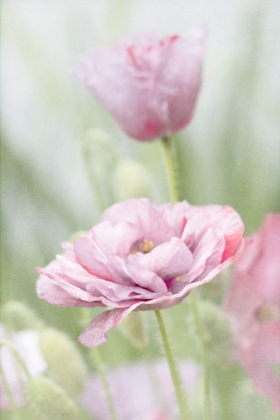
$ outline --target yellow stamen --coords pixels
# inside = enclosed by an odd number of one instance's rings
[[[145,254],[150,252],[154,247],[154,243],[151,241],[147,241],[149,240],[145,239],[137,246],[139,247],[134,249],[130,252],[133,254],[137,252],[141,252]]]

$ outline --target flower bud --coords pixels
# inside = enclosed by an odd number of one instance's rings
[[[84,231],[80,230],[82,231],[77,231],[73,233],[70,237],[68,241],[71,243],[75,243],[73,242],[78,238],[86,235],[87,231]]]
[[[142,311],[137,311],[135,312],[131,312],[128,317],[124,319],[120,325],[120,329],[123,334],[130,340],[131,344],[137,348],[143,348],[148,345],[148,340],[145,328]]]
[[[79,394],[83,391],[86,379],[87,379],[87,368],[76,346],[67,335],[55,329],[49,328],[42,331],[39,344],[43,356],[48,366],[48,374],[64,389],[71,394]]]
[[[202,300],[199,303],[199,309],[203,324],[204,336],[208,350],[209,358],[213,363],[223,363],[225,366],[229,364],[231,360],[233,344],[230,325],[226,315],[222,310],[222,309],[210,301]]]
[[[79,410],[76,404],[69,397],[62,388],[61,388],[49,378],[42,376],[36,378],[32,378],[29,383],[27,389],[28,407],[32,416],[31,418],[43,420],[79,420]]]
[[[7,329],[11,331],[18,331],[22,330],[31,329],[39,330],[43,327],[43,322],[39,320],[37,315],[30,309],[22,303],[17,301],[9,301],[2,306],[1,313],[1,318]]]
[[[132,160],[120,160],[117,165],[113,177],[113,190],[117,201],[123,201],[130,198],[151,197],[152,193],[151,189],[152,179],[151,175],[145,167],[145,166],[139,163]]]
[[[112,201],[111,180],[113,171],[118,159],[117,152],[114,145],[113,140],[107,132],[100,129],[89,129],[85,134],[83,147],[84,149],[84,157],[89,178],[93,191],[97,199],[100,201],[102,205]],[[103,188],[99,188],[101,184]]]

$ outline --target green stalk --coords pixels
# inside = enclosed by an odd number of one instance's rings
[[[91,349],[91,354],[94,365],[99,375],[105,392],[106,398],[108,405],[111,420],[117,420],[117,416],[115,407],[110,388],[109,383],[107,378],[103,361],[99,349],[95,347]],[[90,319],[87,308],[81,308],[81,312],[82,316],[85,326],[90,322]]]
[[[204,335],[203,322],[200,316],[196,294],[196,290],[192,290],[189,297],[191,302],[191,306],[196,327],[197,333],[199,337],[201,345],[201,356],[203,372],[203,379],[204,377],[203,386],[203,394],[204,398],[203,411],[205,420],[211,420],[211,412],[210,389],[210,377],[208,357],[206,344]]]
[[[9,406],[15,420],[19,419],[19,414],[18,409],[16,406],[13,395],[10,389],[6,378],[2,368],[0,366],[0,376],[2,380],[2,384],[5,392],[7,396],[9,402]]]
[[[181,416],[181,420],[192,420],[187,406],[187,402],[186,398],[179,375],[177,367],[173,356],[165,327],[161,313],[159,310],[155,310],[155,312],[159,327],[165,351],[166,356],[169,366],[171,375],[173,382],[178,404]]]
[[[203,396],[204,400],[203,402],[204,420],[211,420],[210,386],[210,379],[209,366],[207,354],[207,350],[203,330],[203,323],[200,315],[194,290],[190,293],[191,303],[191,307],[196,326],[196,327],[200,342],[202,351],[201,352],[202,356],[203,376],[204,383],[203,390]],[[176,181],[176,175],[174,159],[171,148],[171,138],[163,138],[162,143],[165,157],[168,180],[170,195],[172,202],[175,203],[178,201],[179,197],[178,185]]]
[[[166,166],[166,170],[168,179],[169,190],[172,203],[176,203],[179,199],[178,188],[177,186],[176,175],[174,164],[173,156],[171,146],[171,138],[166,137],[162,139],[162,142],[165,159]]]
[[[13,418],[16,420],[20,419],[19,412],[11,390],[8,384],[8,382],[4,373],[4,371],[0,366],[0,375],[2,379],[2,381],[3,387],[8,398],[9,403],[11,411],[13,415]],[[7,347],[12,353],[16,361],[23,370],[28,380],[31,379],[30,373],[29,372],[25,364],[13,343],[8,340],[5,339],[0,342],[0,348],[3,347]]]

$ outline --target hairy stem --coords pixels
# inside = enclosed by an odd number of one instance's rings
[[[181,416],[181,420],[191,420],[190,414],[187,406],[187,402],[186,398],[181,382],[178,371],[171,349],[166,330],[164,324],[163,319],[159,310],[156,310],[155,312],[159,327],[166,355],[167,360],[169,365],[171,375],[173,382],[176,395]]]
[[[105,369],[103,361],[99,350],[96,346],[95,348],[91,349],[91,354],[94,365],[100,377],[105,393],[110,414],[110,416],[111,420],[117,420],[117,416],[115,407],[108,380],[107,378]],[[82,320],[83,318],[83,324],[86,326],[90,321],[89,313],[87,308],[81,308]]]

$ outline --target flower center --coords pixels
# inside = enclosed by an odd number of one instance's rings
[[[146,254],[150,252],[154,247],[154,243],[153,242],[146,239],[145,238],[142,242],[138,243],[137,247],[131,250],[131,254],[136,254],[134,253],[140,252],[144,254]]]
[[[280,320],[280,309],[274,304],[265,304],[256,311],[256,316],[258,320],[258,321],[263,322],[268,321],[272,321],[270,320],[276,321]]]

